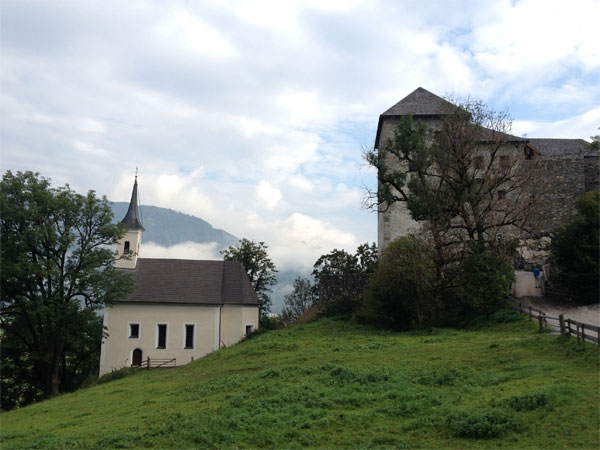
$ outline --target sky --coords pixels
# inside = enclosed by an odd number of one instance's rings
[[[438,95],[481,100],[494,110],[507,110],[513,118],[513,135],[588,139],[600,128],[600,40],[598,36],[599,0],[381,1],[283,1],[155,1],[3,0],[0,4],[0,163],[1,172],[31,170],[51,179],[54,186],[68,185],[81,194],[91,189],[113,201],[129,201],[137,166],[141,203],[169,208],[196,216],[239,237],[265,242],[278,269],[308,272],[317,258],[335,248],[354,251],[360,243],[377,241],[377,215],[361,207],[366,186],[375,186],[375,172],[364,165],[361,152],[373,145],[379,115],[420,86]],[[142,257],[220,258],[215,244],[168,247],[142,245]]]

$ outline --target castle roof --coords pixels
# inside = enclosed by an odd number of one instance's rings
[[[411,113],[415,116],[435,116],[452,112],[456,106],[444,99],[428,91],[421,86],[380,115],[382,116],[402,116]]]
[[[125,224],[128,229],[133,230],[140,230],[144,231],[141,221],[139,217],[138,197],[137,188],[137,174],[135,179],[131,198],[128,210],[126,214],[121,223]]]
[[[219,261],[139,258],[135,269],[120,269],[133,274],[135,285],[133,292],[118,302],[147,303],[189,304],[206,304],[210,305],[229,304],[255,306],[261,304],[241,263],[236,261]]]
[[[538,150],[544,156],[563,156],[572,155],[597,156],[594,152],[587,149],[589,143],[582,139],[571,139],[549,138],[528,138],[529,145]]]
[[[403,116],[409,114],[413,114],[413,116],[420,116],[435,117],[444,114],[449,114],[456,110],[456,106],[444,99],[432,93],[421,87],[419,87],[380,115],[379,119],[374,148],[378,148],[382,124],[384,118],[397,117]]]

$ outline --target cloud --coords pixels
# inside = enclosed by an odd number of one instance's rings
[[[167,247],[161,246],[153,242],[144,242],[140,247],[140,257],[145,258],[187,259],[194,260],[222,260],[222,256],[219,252],[217,242],[203,243],[187,242]]]
[[[599,1],[585,0],[570,3],[552,0],[429,2],[263,0],[252,1],[146,2],[141,1],[49,2],[6,2],[2,7],[1,22],[0,121],[2,169],[38,171],[58,184],[68,183],[80,193],[92,189],[116,201],[128,201],[136,165],[139,169],[141,202],[169,208],[199,217],[238,236],[266,241],[281,267],[310,267],[316,258],[336,247],[353,251],[358,243],[376,240],[376,215],[361,209],[362,185],[376,185],[375,172],[364,168],[360,150],[373,144],[379,114],[419,86],[438,94],[479,97],[496,110],[510,109],[515,117],[515,133],[543,137],[586,137],[597,132],[600,97],[600,48],[596,43]]]

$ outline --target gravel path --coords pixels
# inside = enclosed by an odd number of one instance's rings
[[[593,325],[600,326],[600,304],[596,304],[580,306],[567,306],[558,302],[555,297],[545,296],[539,297],[525,297],[519,298],[523,303],[540,309],[545,312],[547,316],[557,317],[561,314],[563,314],[565,318],[569,318],[581,322]]]

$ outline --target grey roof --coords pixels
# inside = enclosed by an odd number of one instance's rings
[[[586,156],[589,153],[592,157],[594,152],[591,152],[586,148],[589,143],[582,139],[570,139],[548,138],[528,138],[529,145],[538,150],[544,156],[556,156],[577,155],[577,154]]]
[[[137,190],[137,175],[135,179],[131,198],[128,210],[125,216],[121,222],[126,225],[128,229],[139,230],[145,231],[144,230],[139,217],[138,197]]]
[[[420,87],[380,115],[379,119],[374,148],[379,148],[379,143],[382,124],[384,118],[404,116],[404,115],[411,114],[416,117],[422,116],[433,117],[454,113],[459,107],[436,95]],[[481,137],[482,141],[492,141],[503,140],[512,142],[527,141],[518,137],[503,133],[497,132],[483,128]]]
[[[200,304],[230,304],[256,306],[260,303],[242,264],[236,261],[218,261],[138,258],[135,270],[119,269],[133,274],[135,283],[134,291],[128,296],[120,301],[125,302]]]
[[[384,112],[380,116],[402,116],[411,113],[416,116],[423,115],[432,116],[451,113],[456,107],[456,106],[444,99],[420,87]]]

